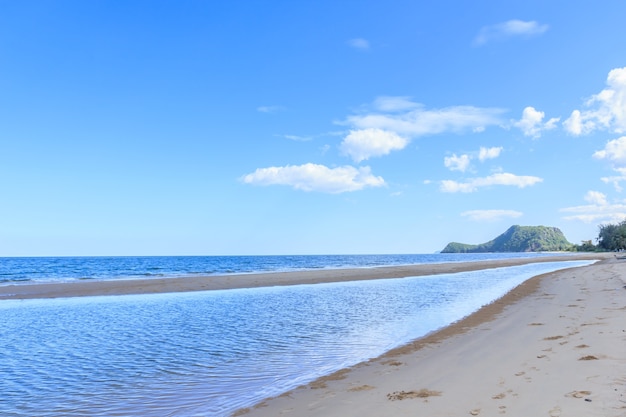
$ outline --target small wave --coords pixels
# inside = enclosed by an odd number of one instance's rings
[[[0,283],[16,283],[29,282],[33,280],[29,278],[28,278],[17,277],[13,278],[0,278]]]

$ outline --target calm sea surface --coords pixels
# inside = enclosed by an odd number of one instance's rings
[[[331,372],[368,359],[464,317],[529,278],[548,271],[592,263],[585,261],[543,263],[435,276],[325,284],[187,293],[36,300],[0,300],[0,416],[223,416]],[[5,283],[83,279],[115,279],[149,275],[156,267],[165,276],[327,268],[489,259],[501,255],[457,256],[432,255],[297,257],[227,257],[228,265],[215,265],[220,258],[0,258]]]
[[[411,254],[389,255],[321,255],[277,256],[203,256],[127,257],[38,257],[0,258],[0,284],[91,279],[116,279],[187,276],[196,275],[219,275],[240,273],[273,272],[318,269],[351,268],[450,262],[473,261],[498,259],[548,256],[553,255],[548,253],[489,253],[487,254]]]

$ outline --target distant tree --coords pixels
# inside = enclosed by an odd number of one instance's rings
[[[575,245],[574,250],[580,252],[592,252],[597,251],[598,248],[592,243],[592,240],[582,240],[580,245]]]
[[[597,241],[598,241],[598,247],[607,250],[614,251],[626,249],[626,220],[625,220],[617,224],[610,224],[600,225]]]

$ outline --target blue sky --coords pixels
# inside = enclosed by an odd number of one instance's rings
[[[599,224],[626,219],[626,24],[626,3],[622,1],[356,1],[0,1],[0,256],[91,255],[199,255],[382,253],[429,253],[442,249],[450,240],[477,244],[491,239],[513,224],[558,226],[572,242],[596,238]]]

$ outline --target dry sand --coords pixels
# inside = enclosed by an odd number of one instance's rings
[[[273,399],[267,400],[253,408],[239,411],[236,415],[251,417],[286,416],[309,417],[455,416],[586,417],[626,417],[626,261],[612,257],[590,266],[560,271],[533,278],[515,289],[504,297],[458,323],[376,359],[336,373]]]

